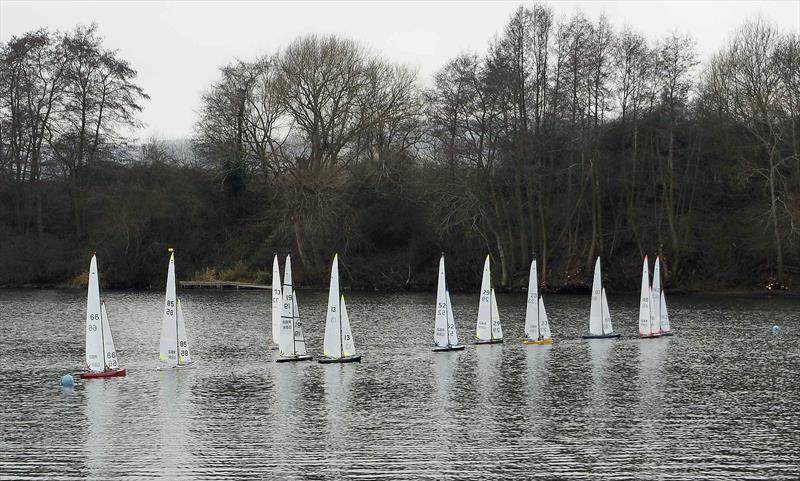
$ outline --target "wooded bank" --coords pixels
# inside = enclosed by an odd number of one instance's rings
[[[231,61],[204,93],[192,140],[128,139],[122,133],[138,125],[138,113],[149,98],[137,83],[135,67],[104,46],[99,26],[79,27],[69,32],[35,31],[10,40],[1,46],[0,100],[0,284],[69,282],[86,270],[91,251],[97,250],[103,279],[111,286],[150,286],[164,283],[167,245],[176,247],[180,279],[248,281],[268,285],[273,253],[293,253],[298,284],[325,285],[333,252],[340,253],[343,282],[360,289],[427,289],[435,283],[438,253],[447,255],[448,283],[457,289],[477,286],[485,253],[492,254],[497,285],[512,287],[524,284],[532,255],[538,257],[541,282],[552,287],[588,284],[595,256],[602,256],[607,286],[635,290],[644,254],[663,256],[666,285],[701,289],[789,287],[800,273],[800,42],[796,33],[780,31],[764,18],[749,19],[709,61],[700,62],[693,39],[678,32],[652,42],[634,29],[615,29],[605,17],[593,21],[579,14],[558,20],[546,4],[518,8],[483,54],[464,53],[444,65],[426,90],[412,68],[392,63],[367,47],[345,38],[308,35],[252,61]]]

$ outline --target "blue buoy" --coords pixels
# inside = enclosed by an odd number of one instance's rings
[[[72,375],[70,374],[65,374],[61,379],[61,386],[66,387],[73,387],[74,385],[74,380]]]
[[[776,335],[779,334],[781,329],[780,326],[776,325],[773,325],[772,328],[772,333]]]

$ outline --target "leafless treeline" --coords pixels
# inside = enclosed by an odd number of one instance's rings
[[[782,32],[763,18],[749,19],[708,63],[701,64],[692,38],[677,31],[655,41],[629,27],[614,29],[606,18],[556,17],[546,4],[517,8],[483,55],[464,53],[445,64],[425,89],[411,67],[393,64],[356,42],[339,37],[308,35],[254,61],[232,61],[204,94],[192,144],[201,164],[181,164],[182,176],[217,186],[217,190],[180,188],[191,210],[207,209],[191,235],[207,265],[245,259],[254,270],[268,264],[272,250],[296,251],[308,278],[322,280],[332,251],[346,253],[345,273],[357,284],[380,286],[423,285],[439,250],[455,254],[448,263],[454,283],[468,285],[484,252],[492,252],[502,286],[522,281],[533,254],[539,259],[541,280],[552,285],[584,281],[595,255],[615,260],[607,270],[621,282],[646,252],[664,257],[669,282],[687,284],[736,283],[772,280],[782,284],[800,260],[797,243],[800,214],[800,46],[797,33]],[[43,164],[54,182],[62,182],[70,203],[74,236],[84,236],[84,210],[93,203],[85,178],[99,161],[112,161],[124,125],[133,125],[143,94],[129,65],[101,46],[92,27],[63,35],[35,32],[3,45],[2,100],[3,185],[15,211],[2,214],[5,223],[25,232],[49,229],[40,213]],[[170,195],[136,173],[143,184],[114,206],[126,253],[135,243],[157,242],[163,226],[129,200],[142,194],[151,204]],[[157,141],[144,148],[145,165],[161,174],[174,163]]]

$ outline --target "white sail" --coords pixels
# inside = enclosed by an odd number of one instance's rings
[[[491,322],[491,339],[502,339],[503,336],[500,318],[495,293],[495,291],[492,287],[491,292],[491,311],[492,315]]]
[[[282,299],[281,292],[281,282],[278,257],[276,253],[273,261],[272,284],[271,313],[271,326],[272,342],[277,345],[279,342],[279,337],[281,321],[281,303]]]
[[[661,323],[660,304],[661,290],[660,267],[660,259],[657,255],[654,268],[650,303],[651,307],[651,334],[659,334],[661,331]]]
[[[662,332],[670,332],[671,328],[670,327],[669,317],[666,304],[664,291],[662,288],[660,298],[661,325]]]
[[[447,337],[447,344],[450,346],[458,346],[458,338],[456,328],[449,291],[447,291],[446,294],[447,316]]]
[[[177,320],[174,252],[171,252],[169,263],[164,307],[161,331],[159,360],[165,363],[169,366],[174,366],[178,364],[178,345]]]
[[[178,364],[182,365],[191,363],[191,354],[187,334],[186,335],[185,321],[182,310],[182,304],[179,298],[177,301],[177,317],[176,321],[177,325],[178,358]]]
[[[87,299],[85,342],[85,359],[88,369],[96,372],[103,371],[105,366],[104,359],[104,351],[102,329],[101,309],[98,274],[96,256],[93,254],[90,264]]]
[[[527,302],[524,334],[526,339],[535,340],[540,339],[541,333],[541,328],[539,314],[539,301],[538,280],[536,260],[534,259],[531,264],[528,288]]]
[[[338,266],[338,255],[335,255],[333,261],[329,289],[329,294],[323,348],[323,354],[325,357],[336,358],[342,357],[342,320]]]
[[[491,285],[490,258],[487,254],[484,266],[480,294],[479,306],[476,330],[476,338],[480,340],[490,340],[492,336],[491,316]]]
[[[539,329],[541,338],[543,340],[551,338],[551,333],[547,316],[544,305],[543,298],[539,296],[539,304],[538,311],[540,327]]]
[[[603,335],[602,290],[601,272],[600,261],[600,257],[598,257],[595,265],[593,282],[592,287],[592,294],[590,312],[589,332],[593,335]]]
[[[292,303],[293,301],[293,315],[294,337],[294,349],[295,355],[306,355],[307,351],[302,324],[297,303],[297,299],[296,292],[292,290],[293,294]]]
[[[444,256],[441,256],[439,264],[439,272],[437,286],[437,291],[435,319],[434,344],[438,347],[446,347],[450,341],[448,339],[448,314],[449,300],[447,295],[445,275]]]
[[[343,357],[354,356],[356,353],[354,341],[348,316],[344,296],[341,296],[341,320],[342,326],[341,337],[342,355]]]
[[[105,366],[113,370],[118,369],[119,365],[108,318],[104,300],[101,304],[101,319],[102,325]]]
[[[643,336],[649,335],[652,333],[651,326],[651,294],[649,281],[648,259],[646,255],[644,258],[641,283],[640,298],[639,323],[639,333]]]
[[[295,349],[294,334],[293,295],[292,281],[291,260],[290,255],[287,255],[285,263],[284,275],[284,279],[282,287],[281,320],[279,339],[279,354],[282,356],[294,356],[296,353]]]
[[[602,334],[610,334],[613,332],[613,328],[605,290],[603,287],[602,292],[602,311],[603,315],[602,324]]]

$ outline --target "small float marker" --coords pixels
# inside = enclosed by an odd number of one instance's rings
[[[779,334],[781,329],[780,326],[777,325],[777,324],[772,326],[772,333],[775,335]]]
[[[74,385],[74,379],[72,375],[70,374],[65,374],[61,379],[61,386],[64,387],[73,387]]]

